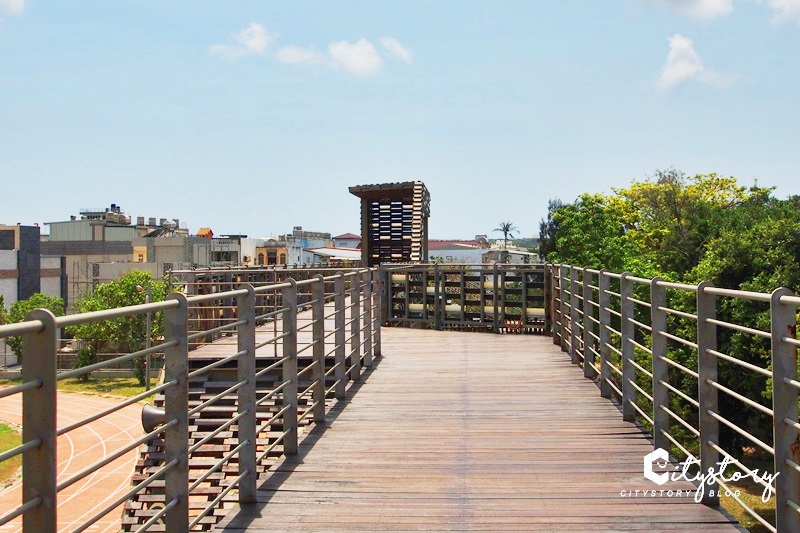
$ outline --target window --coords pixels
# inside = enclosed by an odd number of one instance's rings
[[[263,265],[264,263],[264,255],[263,253],[259,253],[258,255],[257,262],[258,265]]]

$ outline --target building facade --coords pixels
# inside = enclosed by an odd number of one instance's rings
[[[428,262],[428,219],[430,215],[430,194],[422,181],[410,182],[355,186],[348,188],[350,192],[361,199],[362,265],[370,267],[384,263]]]

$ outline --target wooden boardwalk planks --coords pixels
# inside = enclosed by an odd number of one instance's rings
[[[225,531],[407,531],[411,530],[506,531],[586,531],[593,530],[736,531],[736,525],[716,510],[694,503],[691,497],[621,497],[621,490],[692,489],[688,483],[669,483],[661,488],[642,477],[643,458],[653,447],[636,426],[622,421],[618,408],[599,396],[598,390],[547,337],[383,328],[383,356],[348,393],[348,401],[334,405],[328,415],[329,425],[313,429],[302,442],[299,455],[278,463],[260,489],[258,502],[235,511],[218,526]]]

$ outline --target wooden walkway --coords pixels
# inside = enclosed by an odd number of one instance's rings
[[[618,408],[600,396],[597,387],[546,337],[382,328],[383,356],[348,393],[348,400],[332,407],[327,426],[317,427],[303,438],[299,455],[279,463],[258,492],[259,502],[234,511],[218,527],[225,531],[397,531],[420,530],[492,531],[595,531],[600,530],[737,531],[735,523],[713,509],[694,503],[690,497],[622,497],[620,491],[692,489],[688,483],[670,483],[660,487],[642,477],[643,456],[654,448],[635,425],[623,422]]]

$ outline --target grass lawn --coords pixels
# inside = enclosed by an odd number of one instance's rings
[[[0,424],[0,452],[4,452],[21,444],[21,435],[15,429],[4,424]],[[0,462],[0,487],[5,486],[6,482],[16,474],[21,465],[22,456],[19,455],[10,459]]]
[[[144,387],[139,385],[137,379],[132,377],[128,378],[120,377],[115,378],[94,378],[87,381],[81,381],[75,378],[62,380],[58,382],[58,389],[67,392],[75,392],[99,395],[106,395],[124,397],[132,397],[144,391]],[[0,386],[11,386],[19,383],[19,380],[6,380],[0,380]]]
[[[763,487],[749,478],[738,482],[730,482],[731,488],[740,490],[738,497],[759,515],[770,523],[774,523],[775,503],[775,495],[765,504],[762,500]],[[732,515],[739,520],[740,524],[748,529],[753,533],[765,533],[769,531],[756,519],[752,517],[750,513],[743,509],[739,503],[731,496],[726,496],[723,489],[720,500],[723,507]],[[745,447],[742,451],[742,460],[749,468],[756,469],[762,474],[773,471],[772,456],[765,453],[753,447]],[[732,466],[730,472],[726,472],[727,477],[735,470]]]
[[[739,498],[769,522],[774,523],[775,500],[774,495],[769,502],[763,503],[761,497],[762,487],[754,483],[750,484],[731,483],[732,487],[740,490]],[[769,531],[746,511],[741,506],[733,497],[725,495],[723,490],[720,501],[723,507],[740,522],[740,524],[753,533],[765,533]]]

